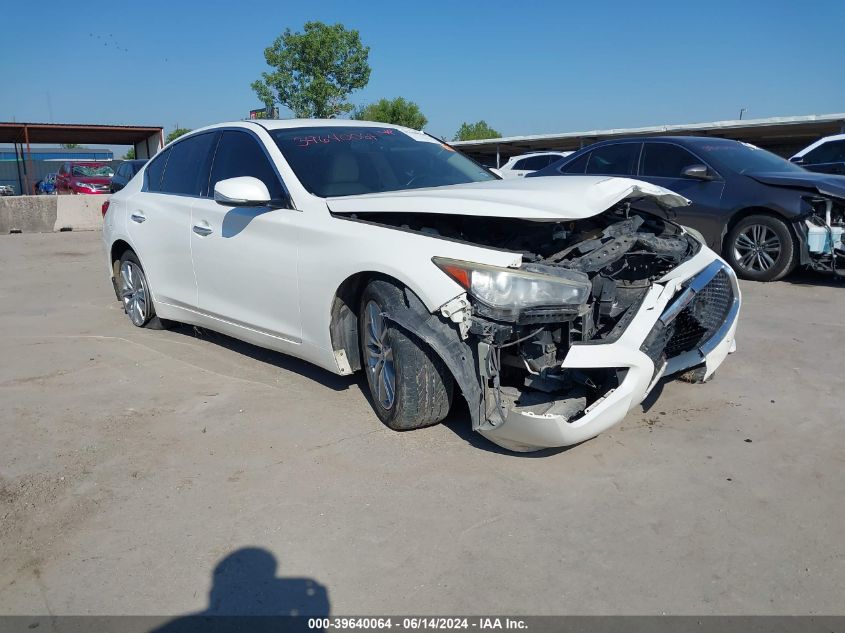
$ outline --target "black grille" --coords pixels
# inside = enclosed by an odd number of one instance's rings
[[[734,300],[733,288],[729,276],[724,270],[720,270],[711,281],[700,290],[671,323],[665,326],[659,321],[646,340],[641,348],[657,364],[661,357],[670,358],[695,349],[714,336],[717,331],[727,319]]]

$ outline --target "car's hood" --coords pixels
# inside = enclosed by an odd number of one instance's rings
[[[510,179],[381,193],[328,198],[327,203],[330,210],[336,213],[423,213],[517,218],[532,220],[574,220],[586,218],[602,213],[624,199],[649,197],[667,208],[689,205],[689,200],[664,188],[634,179],[585,176],[569,176],[526,179]]]
[[[807,171],[803,172],[781,172],[747,173],[745,175],[762,183],[775,186],[792,187],[814,190],[823,195],[845,199],[845,176],[840,176]]]

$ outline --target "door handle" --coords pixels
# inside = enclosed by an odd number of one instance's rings
[[[196,224],[192,227],[193,232],[201,236],[207,236],[211,234],[212,230],[210,226],[204,221],[203,222]]]
[[[147,219],[145,215],[141,211],[137,211],[133,213],[132,213],[130,217],[134,222],[138,223],[142,223]]]

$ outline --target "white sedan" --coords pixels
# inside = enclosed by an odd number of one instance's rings
[[[198,130],[169,144],[103,207],[107,268],[130,321],[138,327],[159,327],[173,321],[194,324],[304,359],[339,375],[365,371],[375,413],[392,430],[414,429],[441,422],[458,393],[468,402],[471,427],[502,447],[522,452],[582,442],[619,422],[664,375],[683,373],[694,382],[707,380],[733,349],[740,295],[733,271],[695,235],[670,221],[637,210],[637,201],[646,198],[668,208],[688,204],[687,199],[654,185],[625,178],[584,177],[502,180],[439,140],[420,132],[386,124],[338,120],[230,122]]]

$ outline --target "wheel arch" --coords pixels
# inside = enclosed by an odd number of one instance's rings
[[[110,248],[110,260],[112,275],[111,279],[116,296],[120,300],[120,293],[118,289],[117,281],[119,274],[119,263],[124,254],[128,251],[135,252],[137,257],[137,253],[129,243],[122,239],[116,239],[112,244]]]
[[[330,310],[330,337],[332,348],[336,355],[340,352],[344,352],[353,372],[362,368],[362,363],[358,340],[358,307],[360,303],[362,294],[368,283],[375,279],[384,279],[399,284],[419,296],[412,286],[405,281],[387,273],[374,270],[367,270],[358,272],[348,276],[338,287],[334,294]]]

